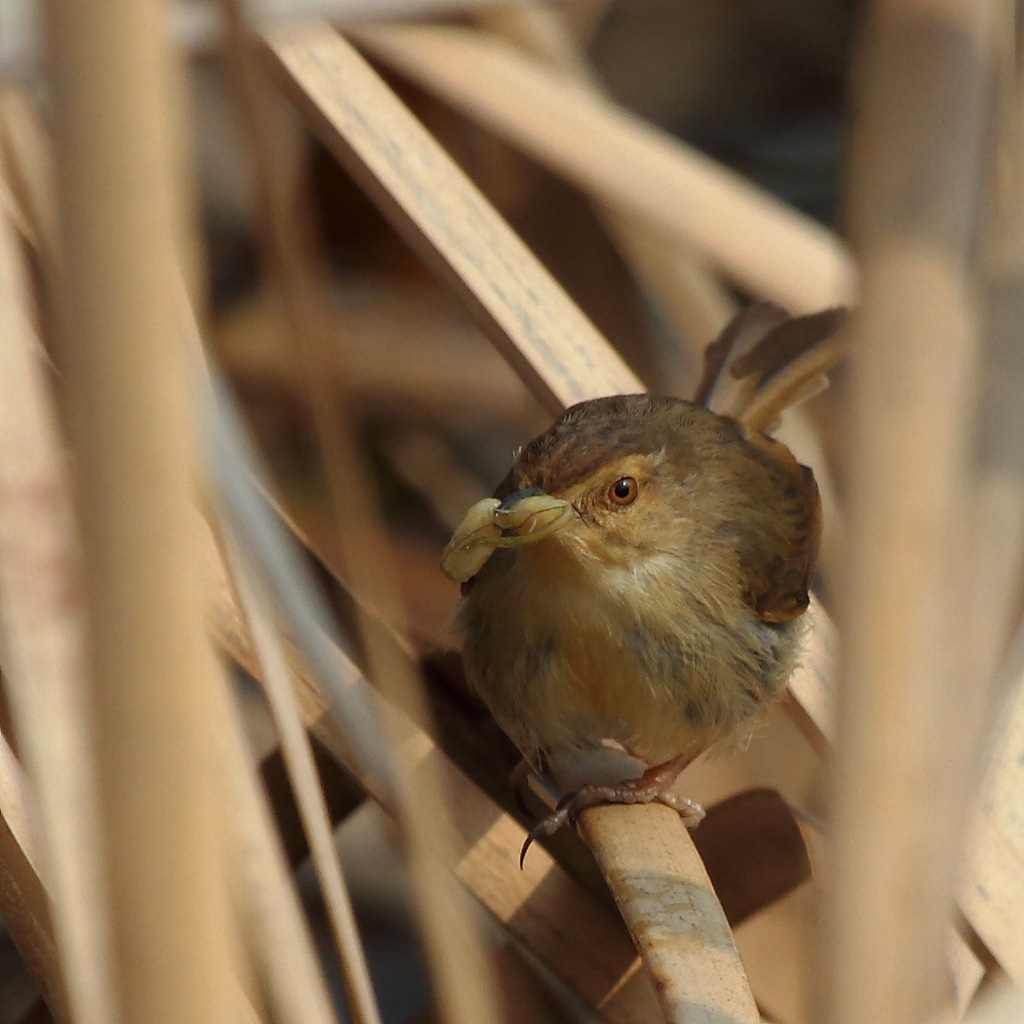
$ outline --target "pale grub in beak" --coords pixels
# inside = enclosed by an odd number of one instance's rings
[[[552,534],[566,525],[573,516],[571,503],[542,493],[530,493],[510,503],[493,498],[485,499],[473,505],[455,531],[442,556],[441,567],[446,576],[457,582],[464,582],[476,574],[496,547],[513,547],[536,542]]]

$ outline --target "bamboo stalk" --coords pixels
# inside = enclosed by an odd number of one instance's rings
[[[845,581],[843,682],[835,786],[835,851],[828,1019],[837,1022],[921,1022],[939,1010],[943,992],[943,943],[950,907],[966,762],[978,739],[962,709],[975,700],[980,682],[963,654],[973,649],[963,630],[965,477],[977,342],[972,256],[986,122],[993,79],[992,58],[995,3],[972,0],[885,0],[875,4],[865,37],[849,198],[852,227],[862,266],[862,306],[853,323],[850,557]]]
[[[32,843],[27,808],[29,794],[24,774],[7,743],[0,736],[0,908],[4,923],[26,965],[43,994],[43,1003],[37,1003],[21,1021],[54,1022],[69,1024],[85,1019],[78,1011],[73,1009],[66,990],[64,965],[69,962],[68,954],[59,950],[60,941],[53,926],[51,910],[54,904],[37,868],[38,852]],[[247,1024],[260,1024],[261,1019],[244,991],[235,988],[235,1007]],[[75,1004],[90,1006],[77,994]],[[74,969],[74,957],[82,954],[72,949],[71,965]],[[308,1021],[314,1018],[306,1012],[300,1019]],[[63,917],[67,910],[57,907]],[[106,1020],[114,1019],[111,1010]]]
[[[32,326],[23,276],[7,226],[0,217],[0,318],[0,373],[8,388],[8,400],[0,406],[0,493],[0,616],[4,629],[5,684],[21,749],[34,785],[28,793],[10,750],[0,737],[0,811],[3,815],[2,854],[5,893],[11,897],[2,914],[58,1022],[114,1021],[109,956],[102,902],[94,782],[89,766],[89,732],[84,703],[85,663],[79,553],[72,515],[67,474],[44,373],[45,351]],[[53,211],[46,140],[30,106],[18,102],[18,129],[7,155],[23,170],[30,165],[43,173],[28,189],[28,175],[22,175],[23,188],[33,195],[31,223],[51,226],[32,234],[53,253]],[[239,990],[237,1000],[249,1015],[253,1010]]]
[[[154,0],[114,6],[67,0],[50,6],[47,28],[55,118],[56,176],[63,258],[58,293],[65,410],[76,453],[75,485],[84,559],[84,590],[91,613],[88,630],[89,697],[95,730],[102,834],[118,1008],[126,1021],[221,1022],[230,1012],[230,952],[219,818],[223,808],[218,787],[208,692],[219,676],[202,629],[199,593],[186,532],[193,468],[182,339],[177,326],[174,194],[169,114],[169,64],[164,48],[163,6]]]

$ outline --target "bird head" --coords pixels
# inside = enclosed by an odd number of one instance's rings
[[[461,583],[476,574],[496,548],[529,547],[531,558],[626,564],[664,548],[683,546],[692,527],[706,518],[692,514],[703,494],[717,492],[697,484],[709,473],[728,473],[715,459],[702,458],[700,449],[715,450],[742,437],[733,423],[681,400],[638,395],[598,399],[573,407],[547,431],[518,452],[515,465],[493,496],[474,505],[453,535],[442,561],[442,569]]]

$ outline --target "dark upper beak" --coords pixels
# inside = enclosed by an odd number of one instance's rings
[[[541,488],[536,486],[517,491],[504,500],[494,511],[493,520],[501,531],[501,539],[498,543],[502,546],[514,546],[542,539],[564,527],[572,517],[572,507],[568,501],[550,495]]]
[[[537,486],[533,486],[515,492],[504,499],[498,507],[498,511],[508,511],[522,499],[545,494],[543,489]]]

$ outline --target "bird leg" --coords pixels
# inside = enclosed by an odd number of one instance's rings
[[[611,785],[587,785],[561,799],[554,811],[538,823],[528,834],[520,855],[521,870],[527,852],[533,842],[543,837],[552,835],[567,823],[576,824],[580,813],[590,807],[607,804],[640,804],[661,803],[677,811],[688,828],[695,828],[705,816],[704,808],[698,803],[673,792],[671,788],[680,773],[692,758],[680,758],[650,768],[639,777]]]
[[[509,780],[511,785],[516,806],[525,817],[537,817],[526,804],[526,793],[529,787],[529,783],[533,768],[527,760],[523,759],[516,766],[510,775]]]

